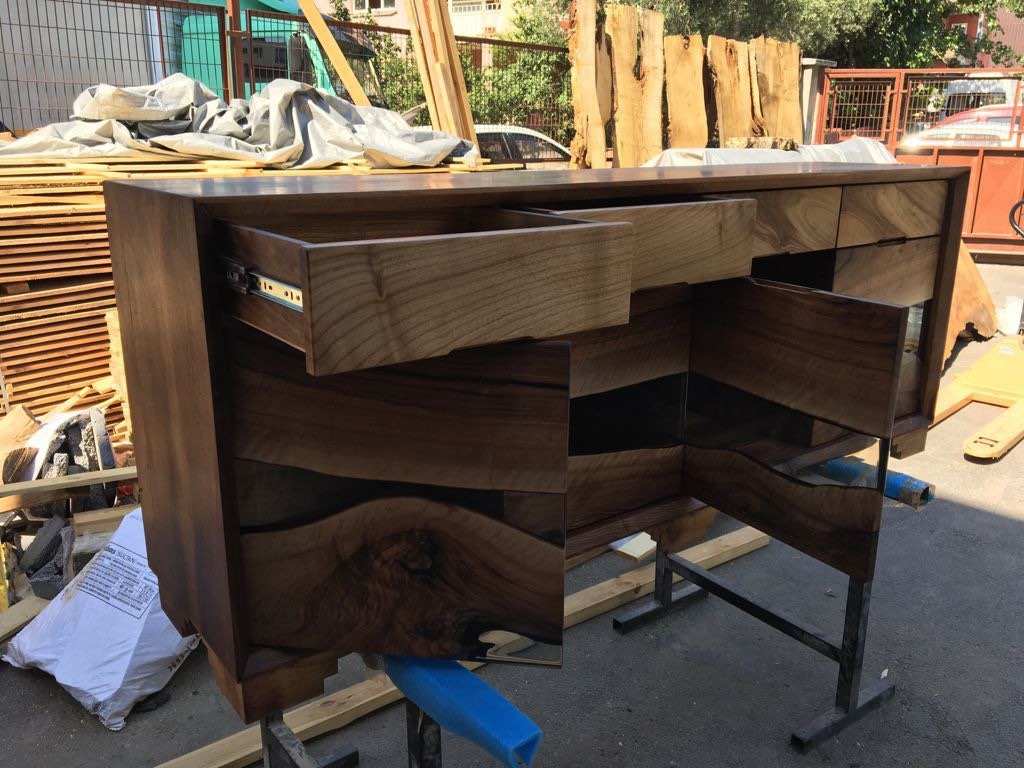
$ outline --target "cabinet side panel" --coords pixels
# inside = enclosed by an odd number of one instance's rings
[[[217,421],[220,374],[219,354],[209,346],[210,325],[215,321],[212,281],[204,278],[202,247],[210,241],[208,227],[198,220],[193,200],[120,184],[107,184],[105,190],[113,267],[128,386],[135,428],[135,451],[144,498],[144,517],[149,564],[159,578],[162,606],[178,627],[194,626],[228,669],[240,673],[244,659],[239,610],[240,594],[237,523],[234,505],[220,460]]]

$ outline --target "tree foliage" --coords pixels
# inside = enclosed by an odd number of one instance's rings
[[[1021,59],[1004,45],[991,39],[991,33],[1001,31],[995,14],[999,7],[1024,16],[1024,0],[968,0],[959,3],[946,0],[635,0],[635,5],[660,11],[666,16],[666,34],[713,34],[742,40],[764,35],[798,42],[806,55],[835,60],[842,66],[869,67],[922,67],[945,61],[957,65],[975,65],[980,54],[989,53],[998,65],[1017,65]],[[521,40],[564,44],[568,0],[519,0],[515,18]],[[954,14],[979,14],[988,33],[979,40],[969,39],[960,28],[945,29],[944,18]]]

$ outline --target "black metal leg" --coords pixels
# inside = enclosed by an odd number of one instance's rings
[[[441,730],[439,725],[413,702],[407,699],[406,706],[408,753],[409,757],[408,762],[410,768],[441,768],[442,764],[441,749]]]
[[[356,768],[359,764],[359,755],[354,746],[346,745],[323,761],[318,760],[309,755],[301,741],[283,720],[282,712],[278,712],[261,720],[262,751],[264,768]]]
[[[674,575],[670,565],[668,552],[659,547],[656,552],[655,571],[655,584],[652,598],[624,611],[613,619],[613,630],[624,634],[661,617],[670,612],[707,596],[707,592],[695,585],[684,582],[673,584]]]
[[[791,741],[802,753],[853,723],[894,696],[895,686],[886,680],[879,680],[864,690],[860,689],[872,582],[860,582],[851,578],[849,583],[842,644],[839,656],[839,671],[834,709],[820,716],[803,728],[793,733]]]

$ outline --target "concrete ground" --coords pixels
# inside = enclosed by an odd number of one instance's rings
[[[865,679],[887,672],[898,688],[896,699],[808,755],[800,756],[788,746],[788,733],[829,708],[837,671],[832,663],[712,597],[628,637],[612,632],[608,615],[568,630],[562,670],[489,666],[481,674],[545,730],[536,765],[554,768],[581,766],[812,767],[870,768],[874,766],[1017,768],[1024,760],[1024,444],[993,465],[970,464],[962,455],[962,442],[1000,410],[973,404],[931,431],[926,452],[891,466],[937,485],[937,499],[919,512],[893,502],[885,510],[866,655]],[[217,691],[203,651],[195,652],[167,686],[168,702],[154,711],[132,714],[123,732],[108,732],[47,676],[0,665],[0,766],[83,768],[97,766],[152,766],[240,730],[241,723]],[[846,582],[837,572],[775,542],[722,568],[718,572],[804,619],[839,633]],[[315,752],[350,741],[358,745],[366,768],[404,766],[404,708],[394,706],[311,743]],[[629,567],[610,553],[574,570],[566,578],[569,593]],[[1024,295],[1024,267],[982,267],[998,305],[1006,295]],[[454,737],[445,736],[445,765],[465,768],[496,765],[484,752]],[[975,361],[993,342],[969,344],[959,352],[948,376]],[[360,668],[349,658],[327,685],[333,690],[361,679]],[[731,526],[722,520],[716,533]]]

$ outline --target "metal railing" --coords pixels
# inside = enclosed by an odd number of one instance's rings
[[[826,70],[815,138],[816,142],[836,142],[855,135],[879,140],[892,150],[934,146],[1020,147],[1024,69],[1008,69]]]
[[[225,9],[182,0],[3,0],[5,10],[0,16],[0,120],[7,129],[21,132],[70,118],[75,97],[89,86],[101,83],[123,86],[152,83],[178,71],[203,82],[221,97],[251,95],[275,78],[292,78],[344,95],[333,69],[302,16],[248,10],[240,22],[245,29],[230,31]],[[535,128],[567,145],[573,130],[568,54],[565,48],[458,35],[456,39],[474,117],[478,123],[512,124]],[[420,77],[408,30],[383,26],[328,20],[329,25],[373,103],[404,113],[413,113],[409,120],[419,125],[428,123]]]

